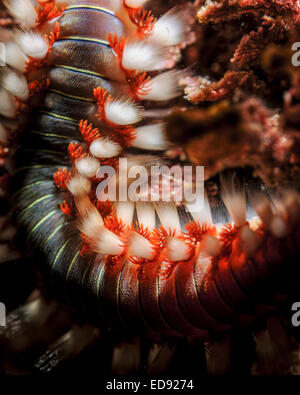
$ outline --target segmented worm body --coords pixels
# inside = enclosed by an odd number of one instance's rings
[[[13,199],[17,221],[25,236],[27,247],[38,256],[45,279],[55,296],[68,302],[73,309],[83,312],[101,327],[136,333],[160,334],[168,338],[187,336],[206,340],[237,325],[251,325],[257,317],[266,313],[265,300],[258,300],[270,285],[270,295],[277,293],[272,281],[286,271],[284,260],[293,274],[299,246],[299,199],[294,194],[283,200],[283,212],[274,212],[266,199],[257,208],[257,216],[246,219],[246,193],[230,188],[229,181],[221,180],[223,199],[233,224],[214,226],[207,198],[203,209],[198,212],[189,212],[189,221],[184,225],[175,203],[121,202],[117,203],[101,202],[96,200],[97,172],[102,165],[116,166],[116,159],[120,156],[147,161],[150,157],[145,151],[151,151],[151,163],[169,148],[164,136],[163,119],[160,115],[147,117],[150,101],[169,102],[182,94],[178,83],[181,72],[173,69],[180,45],[186,38],[186,16],[172,13],[157,21],[138,7],[141,2],[100,1],[71,1],[53,23],[52,43],[46,57],[46,92],[40,96],[39,104],[32,108],[29,122],[21,136],[17,167],[14,177],[15,189]],[[141,105],[146,100],[145,118]],[[158,74],[163,68],[170,71]],[[170,26],[171,32],[165,35]]]

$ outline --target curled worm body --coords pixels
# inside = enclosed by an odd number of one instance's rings
[[[140,100],[170,100],[179,95],[175,71],[170,70],[172,82],[164,80],[160,93],[155,82],[156,76],[150,81],[142,72],[147,71],[157,73],[157,58],[163,61],[159,69],[168,68],[170,46],[165,47],[150,37],[134,41],[135,25],[132,20],[133,11],[120,1],[80,1],[69,4],[58,20],[60,32],[47,57],[49,85],[39,106],[32,110],[29,123],[21,138],[13,199],[17,221],[26,236],[26,244],[37,253],[46,280],[56,297],[66,300],[75,310],[82,311],[98,325],[117,330],[128,330],[132,333],[147,332],[173,338],[186,336],[203,339],[229,330],[236,325],[254,322],[259,302],[254,295],[261,284],[277,275],[287,251],[293,264],[297,256],[299,220],[278,218],[273,213],[267,222],[263,214],[258,227],[246,221],[246,216],[232,226],[216,229],[211,220],[203,222],[195,215],[185,229],[181,226],[175,204],[155,205],[150,209],[146,204],[135,205],[129,204],[124,215],[117,205],[117,218],[111,210],[106,216],[92,199],[93,188],[89,183],[95,177],[90,164],[105,163],[111,157],[115,158],[142,135],[141,129],[130,126],[137,124],[141,127],[157,125],[157,119],[145,124]],[[285,226],[284,236],[273,233],[272,223],[278,219]],[[65,199],[74,206],[69,215],[59,207]],[[138,222],[137,228],[128,228],[126,221],[132,224],[135,209]],[[251,242],[256,246],[250,253],[244,245]],[[234,220],[235,208],[228,203],[228,210]],[[297,213],[300,205],[296,197],[292,205]],[[90,249],[86,255],[81,249],[84,243]],[[74,147],[81,147],[85,154],[78,154]],[[92,125],[95,134],[88,133],[88,124]],[[60,179],[61,183],[53,181],[53,173]],[[137,52],[137,60],[127,56]],[[95,162],[78,162],[88,158]],[[102,151],[104,140],[108,146]],[[65,169],[63,178],[59,169]],[[113,97],[123,96],[119,101]],[[78,172],[84,179],[78,178]]]

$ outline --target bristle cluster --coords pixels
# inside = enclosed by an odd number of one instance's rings
[[[161,124],[154,124],[142,126],[136,129],[136,136],[132,144],[135,147],[143,149],[154,150],[164,150],[168,148],[168,144],[165,138],[164,124],[160,123]]]
[[[91,182],[85,177],[81,175],[75,175],[77,176],[72,177],[69,182],[68,181],[67,187],[71,194],[76,197],[84,195],[89,193],[91,189]]]
[[[23,101],[27,100],[29,96],[29,90],[26,79],[25,78],[22,74],[16,71],[10,69],[6,67],[3,67],[0,71],[0,85],[2,85],[6,90],[19,99]]]
[[[17,106],[17,104],[15,100],[13,95],[5,89],[0,87],[0,101],[2,104],[0,108],[0,114],[5,117],[10,118],[14,118],[16,114]]]
[[[15,40],[12,40],[7,43],[6,44],[6,64],[18,70],[23,73],[26,71],[27,64],[29,60],[28,56],[24,53],[16,42]]]
[[[236,226],[242,226],[246,221],[246,206],[245,191],[243,188],[239,189],[235,186],[234,181],[234,175],[231,175],[229,179],[222,173],[220,177],[221,182],[222,198]]]
[[[132,21],[137,27],[137,36],[141,38],[143,38],[149,36],[152,32],[154,28],[156,22],[156,18],[153,15],[151,11],[144,10],[141,8],[136,8],[138,9],[133,9],[129,11],[129,15]]]
[[[83,176],[88,178],[92,178],[95,177],[100,167],[100,162],[96,159],[90,156],[86,156],[80,159],[79,159],[75,162],[77,171]]]
[[[94,91],[94,95],[97,100],[98,108],[98,118],[106,120],[110,124],[115,125],[119,125],[124,126],[136,123],[140,121],[142,117],[143,108],[135,103],[132,99],[124,98],[119,99],[115,98],[114,99],[102,88],[96,88]]]
[[[177,97],[182,93],[182,89],[180,86],[179,81],[182,75],[183,74],[175,70],[172,70],[161,74],[153,78],[149,82],[144,85],[143,89],[149,91],[140,95],[140,99],[147,100],[156,101],[171,100]]]
[[[125,99],[117,99],[107,102],[105,106],[105,115],[108,121],[115,124],[120,125],[127,125],[134,124],[140,121],[142,118],[143,109],[132,101],[124,98]]]
[[[37,13],[37,26],[42,26],[46,23],[60,16],[65,9],[65,5],[56,5],[56,0],[51,0],[43,1],[39,0],[39,5],[35,6],[35,9]]]
[[[50,49],[59,34],[59,24],[54,25],[54,31],[47,36],[42,31],[42,26],[47,22],[59,15],[62,9],[59,11],[52,0],[45,3],[39,2],[39,7],[34,7],[34,3],[30,0],[5,0],[4,5],[7,9],[8,13],[14,18],[14,28],[5,32],[3,45],[5,46],[5,66],[0,68],[0,113],[3,117],[13,119],[21,126],[25,119],[22,115],[30,111],[31,105],[28,101],[31,97],[38,95],[49,86],[49,79],[42,69],[46,64],[46,59]],[[47,32],[52,28],[48,25]]]
[[[176,9],[164,15],[155,23],[153,29],[152,34],[153,40],[168,46],[172,46],[181,44],[185,40],[186,32],[186,27],[184,18],[182,14],[183,14],[182,10],[177,12],[176,13]]]
[[[93,156],[97,158],[110,158],[118,156],[122,149],[122,147],[117,143],[108,139],[103,137],[104,138],[99,138],[93,141],[90,146],[90,151]]]
[[[12,16],[20,23],[25,27],[27,27],[31,28],[36,26],[37,18],[37,13],[31,1],[29,0],[4,0],[4,4]]]
[[[47,55],[48,49],[48,44],[47,40],[38,33],[31,31],[16,31],[15,36],[16,41],[22,50],[26,55],[35,59],[43,59]]]
[[[121,62],[124,69],[129,70],[136,70],[151,71],[160,70],[164,69],[169,59],[169,55],[167,50],[165,48],[150,42],[137,41],[135,42],[129,42],[125,44],[123,51],[122,58]]]

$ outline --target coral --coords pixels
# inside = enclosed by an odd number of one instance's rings
[[[254,174],[260,177],[269,185],[290,185],[299,182],[299,111],[300,69],[292,64],[293,44],[300,40],[300,7],[297,1],[260,0],[256,1],[233,0],[215,1],[195,1],[199,29],[194,47],[201,62],[194,66],[195,73],[189,73],[180,81],[185,89],[186,98],[194,105],[201,104],[206,108],[197,107],[183,112],[179,111],[170,117],[168,131],[170,137],[184,144],[184,151],[191,162],[206,165],[206,175],[208,179],[226,168],[241,167],[250,167],[254,169]],[[219,103],[212,106],[210,102]]]

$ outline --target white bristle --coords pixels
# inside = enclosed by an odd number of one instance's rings
[[[48,47],[49,45],[45,38],[44,38],[39,34],[35,32],[29,31],[17,31],[15,34],[15,38],[20,47],[25,54],[35,59],[41,59],[45,57],[48,51]]]
[[[166,229],[176,230],[179,231],[181,230],[179,218],[176,205],[173,203],[164,203],[163,202],[155,204],[155,208],[161,222],[162,226]]]
[[[77,160],[76,163],[76,167],[79,173],[83,176],[89,178],[95,177],[97,172],[100,167],[100,162],[96,159],[92,157],[87,156]]]
[[[145,2],[149,0],[125,0],[125,5],[128,7],[133,8],[137,8],[142,7],[144,3],[147,3]]]
[[[229,213],[233,220],[235,225],[237,226],[241,226],[245,223],[246,219],[245,212],[246,214],[246,202],[245,198],[243,194],[236,194],[230,195],[224,194],[223,196],[222,194],[222,199],[227,208]]]
[[[30,27],[34,27],[36,24],[37,17],[37,13],[32,2],[29,0],[4,0],[3,2],[4,4],[7,8],[10,14],[18,20],[23,26]]]
[[[116,156],[121,152],[122,148],[119,144],[111,140],[108,140],[108,138],[98,138],[92,142],[89,148],[90,151],[92,155],[98,158],[111,158]]]
[[[122,222],[126,225],[131,225],[133,217],[134,211],[134,203],[132,202],[127,201],[125,202],[120,202],[116,203],[116,209],[118,218],[122,220]]]
[[[179,85],[179,81],[181,74],[180,72],[173,70],[166,72],[159,75],[150,80],[145,86],[146,91],[149,87],[149,92],[140,96],[140,100],[162,101],[174,99],[182,94],[182,89]]]
[[[251,230],[249,226],[246,225],[241,228],[240,232],[240,236],[243,243],[243,247],[247,255],[248,256],[252,256],[255,252],[256,251],[259,244],[259,240],[256,234]]]
[[[155,211],[154,207],[152,203],[144,202],[136,202],[136,210],[139,223],[139,225],[149,229],[150,230],[154,228],[155,226]]]
[[[103,221],[101,216],[97,210],[93,209],[93,210],[89,211],[79,226],[79,228],[86,237],[92,240],[93,240],[98,236],[102,229],[103,225]]]
[[[26,65],[29,59],[28,58],[20,48],[16,42],[14,41],[9,41],[6,45],[6,61],[7,65],[13,67],[22,72],[25,72],[26,68]]]
[[[96,251],[103,254],[116,255],[120,255],[123,253],[124,247],[123,243],[121,241],[114,233],[103,227],[101,230],[99,235],[97,235],[97,242],[96,246],[97,250]]]
[[[252,217],[249,221],[248,221],[250,229],[254,232],[255,232],[262,226],[262,222],[260,218],[257,216]]]
[[[81,231],[92,243],[92,247],[94,251],[104,254],[119,255],[123,252],[124,246],[120,240],[115,234],[104,227],[102,217],[96,209],[87,213],[87,215],[79,226]]]
[[[183,241],[174,237],[169,240],[167,248],[168,248],[168,259],[169,259],[176,262],[178,261],[182,261],[186,260],[190,257],[189,250],[188,246]]]
[[[154,251],[153,246],[146,238],[139,234],[135,232],[133,232],[130,238],[129,246],[128,250],[128,254],[134,256],[141,257],[147,259],[152,259],[154,256]]]
[[[142,149],[151,150],[163,150],[167,149],[168,145],[165,136],[164,124],[160,123],[160,124],[149,125],[138,127],[136,130],[136,137],[132,144],[134,147]]]
[[[138,122],[142,119],[143,109],[142,107],[127,99],[122,99],[118,100],[108,101],[105,105],[105,115],[108,120],[113,123],[119,125],[127,125],[134,124]]]
[[[10,93],[5,89],[1,87],[0,88],[0,114],[3,116],[10,118],[14,118],[16,113],[16,107],[17,109],[16,101],[13,95]]]
[[[254,208],[254,209],[263,223],[264,227],[268,229],[270,228],[271,223],[273,216],[273,211],[270,203],[264,196],[260,196],[255,198],[252,204]]]
[[[152,71],[164,69],[169,56],[166,49],[153,43],[142,41],[137,42],[133,42],[126,44],[124,48],[122,60],[122,67],[128,70],[133,70]]]
[[[75,175],[77,176],[72,177],[67,186],[69,191],[70,191],[73,196],[80,196],[89,193],[91,188],[91,181],[87,178],[80,175]]]
[[[205,191],[204,200],[204,202],[202,198],[196,198],[195,202],[186,205],[187,210],[191,213],[195,221],[197,221],[201,224],[213,224],[212,216],[210,207],[206,192]]]
[[[246,198],[244,189],[242,187],[239,191],[236,187],[234,183],[234,176],[228,178],[222,174],[220,176],[222,199],[226,207],[236,226],[242,226],[246,221]]]
[[[154,26],[152,34],[153,39],[160,43],[160,44],[168,46],[172,46],[177,45],[184,41],[186,28],[185,26],[185,22],[180,13],[169,12],[158,19]]]
[[[29,96],[29,91],[26,79],[25,78],[22,74],[16,71],[10,70],[10,69],[6,67],[2,67],[1,69],[0,67],[0,85],[1,85],[15,96],[21,100],[27,100]]]

